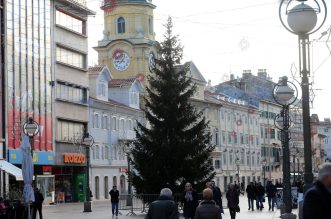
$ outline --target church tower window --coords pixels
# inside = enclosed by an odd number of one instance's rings
[[[123,17],[119,17],[117,20],[117,32],[118,34],[122,34],[125,33],[125,19]]]

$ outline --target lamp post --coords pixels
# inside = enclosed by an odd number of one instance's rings
[[[289,133],[290,123],[289,106],[295,102],[297,98],[297,89],[294,84],[287,81],[288,78],[285,76],[280,79],[279,83],[275,85],[273,92],[274,99],[278,104],[282,105],[282,109],[279,115],[276,116],[275,121],[275,126],[281,130],[282,138],[281,137],[283,152],[283,180],[284,184],[283,193],[283,197],[285,208],[284,214],[280,217],[285,218],[296,218],[296,216],[291,213],[292,209],[291,189],[290,172],[290,161],[289,138]]]
[[[304,177],[305,187],[305,191],[313,184],[312,162],[310,121],[309,90],[310,63],[309,51],[310,49],[309,35],[319,30],[325,22],[327,15],[327,7],[324,0],[320,0],[308,1],[314,3],[313,7],[304,3],[308,0],[282,0],[279,9],[279,15],[282,25],[290,32],[298,36],[299,40],[299,67],[302,78],[301,84],[302,92],[303,129],[304,135],[304,151],[305,169]],[[287,25],[284,21],[284,16],[287,16]],[[317,19],[319,14],[322,19]]]
[[[84,212],[92,212],[91,206],[90,185],[90,177],[89,173],[90,163],[90,148],[92,147],[94,143],[94,139],[90,134],[86,132],[83,137],[82,142],[82,143],[86,145],[86,167],[85,171],[86,175],[86,196],[84,204]]]
[[[266,169],[265,171],[266,167],[267,162],[265,158],[264,160],[262,160],[263,174],[263,185],[265,188],[265,175]]]
[[[238,181],[238,185],[240,188],[240,162],[241,162],[239,158],[237,158],[235,162],[237,167],[237,171]]]

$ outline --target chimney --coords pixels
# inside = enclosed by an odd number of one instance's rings
[[[242,78],[243,76],[243,78],[247,78],[252,75],[251,70],[243,70]]]
[[[266,69],[258,69],[258,76],[259,78],[268,79],[267,74],[267,73]]]
[[[234,80],[235,78],[234,74],[230,74],[230,80]]]

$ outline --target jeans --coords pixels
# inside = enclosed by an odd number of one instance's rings
[[[271,208],[273,212],[274,209],[275,203],[276,202],[275,197],[268,197],[269,211]]]
[[[114,202],[110,203],[112,204],[112,215],[114,215],[114,213],[117,217],[118,215],[118,202]]]
[[[258,196],[256,197],[256,201],[257,209],[258,209],[262,210],[263,202],[262,204],[263,196]]]
[[[250,209],[254,210],[254,199],[252,198],[248,198],[248,203],[249,209]]]

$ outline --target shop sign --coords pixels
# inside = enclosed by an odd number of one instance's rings
[[[42,167],[43,174],[47,175],[45,174],[51,174],[52,172],[52,166],[42,166]]]
[[[64,156],[64,163],[79,164],[81,164],[85,163],[85,155],[81,154],[67,153],[65,153]]]
[[[126,168],[121,168],[119,169],[121,173],[127,173],[128,171],[128,169]]]

